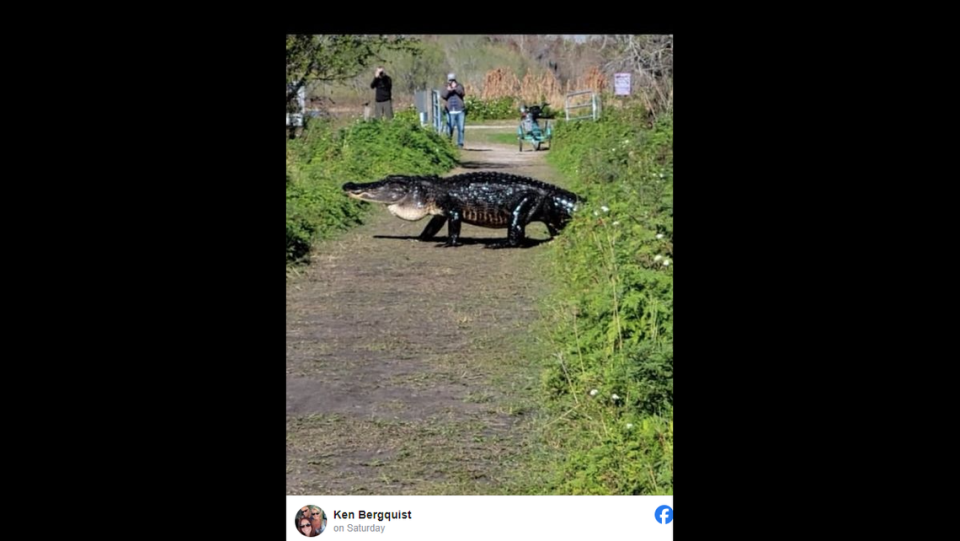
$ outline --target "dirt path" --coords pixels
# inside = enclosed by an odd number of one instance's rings
[[[287,494],[487,494],[511,491],[513,467],[529,443],[525,426],[536,413],[532,400],[539,381],[538,352],[529,332],[530,327],[539,317],[535,300],[546,292],[538,269],[544,265],[545,246],[508,250],[485,250],[485,239],[504,239],[506,231],[463,226],[461,234],[466,246],[445,249],[413,240],[427,223],[399,221],[379,205],[364,225],[318,247],[309,266],[287,283]],[[541,151],[518,153],[516,146],[485,143],[486,137],[468,127],[462,166],[450,175],[472,170],[499,170],[557,182]],[[526,229],[529,238],[548,239],[546,228],[537,222]],[[446,240],[446,225],[437,240]]]

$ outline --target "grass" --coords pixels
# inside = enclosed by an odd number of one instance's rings
[[[517,135],[515,129],[508,133],[490,133],[488,137],[488,141],[492,143],[503,144],[507,144],[516,145],[518,140]]]
[[[553,137],[562,143],[547,156],[570,180],[570,188],[588,199],[577,216],[552,248],[552,275],[558,287],[542,308],[553,328],[547,329],[549,348],[541,388],[551,415],[542,433],[547,446],[563,450],[562,457],[550,464],[550,492],[564,494],[673,494],[673,315],[672,118],[666,117],[655,122],[638,106],[609,112],[601,122],[559,123]]]

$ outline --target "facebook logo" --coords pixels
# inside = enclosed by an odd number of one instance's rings
[[[656,509],[655,513],[655,517],[658,523],[665,525],[669,523],[673,520],[673,512],[672,508],[666,505],[662,505]]]

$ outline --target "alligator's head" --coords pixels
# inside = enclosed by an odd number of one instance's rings
[[[356,183],[350,182],[343,185],[343,190],[351,197],[365,201],[386,204],[390,212],[401,219],[412,221],[419,220],[435,209],[426,199],[421,186],[416,180],[401,176],[390,176],[380,181],[368,183]]]
[[[399,177],[390,176],[380,181],[368,183],[357,183],[349,182],[343,185],[342,189],[346,192],[348,196],[365,201],[391,205],[402,201],[410,195],[411,184],[407,181]]]

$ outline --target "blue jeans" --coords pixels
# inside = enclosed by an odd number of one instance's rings
[[[464,134],[465,116],[462,111],[453,113],[455,112],[448,113],[448,120],[449,136],[452,138],[454,127],[458,128],[458,146],[462,148],[464,144]]]

